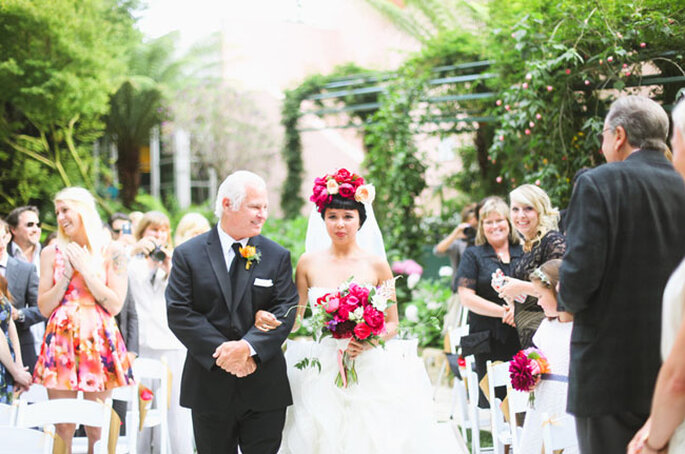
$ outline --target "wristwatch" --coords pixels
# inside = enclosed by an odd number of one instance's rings
[[[18,314],[17,318],[17,322],[23,323],[25,320],[25,314],[23,310],[22,309],[18,309],[17,312]]]

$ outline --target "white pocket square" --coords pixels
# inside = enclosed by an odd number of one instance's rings
[[[263,287],[272,287],[273,283],[271,279],[267,279],[255,278],[254,285],[254,286]]]

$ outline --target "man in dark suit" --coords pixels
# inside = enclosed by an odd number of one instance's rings
[[[35,341],[30,328],[33,324],[45,321],[37,307],[38,287],[39,279],[34,265],[11,257],[6,251],[11,237],[9,226],[5,221],[0,220],[0,271],[8,281],[8,288],[12,298],[12,303],[15,309],[12,314],[17,330],[19,339],[23,364],[29,367],[29,371],[33,374],[33,369],[37,360]]]
[[[567,252],[561,267],[559,309],[575,315],[571,342],[568,412],[575,414],[581,453],[625,453],[628,442],[648,417],[652,393],[660,364],[661,298],[668,277],[685,253],[685,239],[682,228],[685,223],[685,183],[664,155],[669,125],[667,114],[658,104],[645,97],[627,96],[614,101],[606,118],[602,135],[602,151],[609,163],[580,175],[568,209]]]
[[[292,277],[290,254],[286,249],[259,234],[267,216],[267,193],[264,181],[252,172],[238,171],[228,176],[217,191],[216,214],[221,220],[213,229],[184,243],[174,251],[171,271],[166,292],[168,320],[170,328],[188,350],[181,385],[181,405],[191,408],[196,443],[199,454],[218,454],[237,453],[238,443],[243,454],[263,454],[276,453],[280,445],[286,409],[292,402],[281,346],[293,325],[298,296]],[[266,333],[255,329],[255,313],[261,309],[274,313],[283,323],[277,328]]]

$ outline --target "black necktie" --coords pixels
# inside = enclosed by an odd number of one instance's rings
[[[239,248],[242,247],[241,243],[235,242],[231,246],[234,251],[235,255],[230,267],[229,273],[229,277],[231,285],[232,298],[235,303],[236,292],[236,288],[238,284],[238,281],[237,277],[239,273],[240,261],[240,253]]]

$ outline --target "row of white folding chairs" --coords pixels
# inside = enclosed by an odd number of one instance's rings
[[[170,386],[167,367],[164,361],[146,358],[137,358],[133,364],[133,372],[136,380],[149,380],[154,384],[152,388],[154,398],[147,410],[143,423],[143,428],[160,426],[160,453],[165,454],[171,453],[170,438],[167,417],[168,402],[167,398]],[[117,454],[135,454],[137,450],[138,434],[140,425],[139,398],[138,384],[130,386],[115,388],[112,394],[113,399],[127,402],[126,423],[126,434],[118,438],[116,449]],[[28,392],[21,394],[20,398],[21,402],[32,403],[48,401],[47,390],[42,386],[33,384]],[[88,447],[87,442],[87,437],[75,437],[72,444],[73,453],[86,452]],[[82,393],[78,392],[78,399],[82,399]]]
[[[467,429],[471,432],[472,453],[487,452],[481,447],[480,428],[488,428],[492,431],[493,447],[486,451],[501,454],[505,452],[505,445],[511,446],[510,452],[520,453],[519,445],[522,429],[517,423],[516,414],[525,412],[528,404],[528,393],[517,391],[511,388],[507,362],[493,366],[489,361],[487,365],[488,377],[488,396],[491,403],[490,410],[479,409],[478,405],[480,385],[474,366],[474,356],[466,356],[465,361],[466,365],[461,370],[461,379],[454,377],[452,407],[451,416],[456,419],[463,437],[467,441]],[[553,424],[547,424],[544,428],[545,436],[549,438],[545,446],[556,446],[554,450],[570,446],[575,439],[575,427],[572,419],[566,415],[554,419]],[[468,310],[462,307],[458,326],[448,330],[451,354],[460,354],[460,338],[469,334],[469,326],[466,322]],[[495,387],[506,386],[507,390],[509,414],[507,424],[501,409],[501,401],[495,397]]]
[[[52,452],[55,436],[55,424],[63,423],[82,424],[100,428],[104,442],[98,440],[93,451],[97,454],[107,454],[107,442],[109,435],[111,412],[111,399],[107,399],[104,403],[77,399],[58,399],[32,403],[25,400],[19,400],[12,405],[2,404],[2,423],[0,427],[0,454],[15,454],[19,452],[23,454],[47,454]]]

